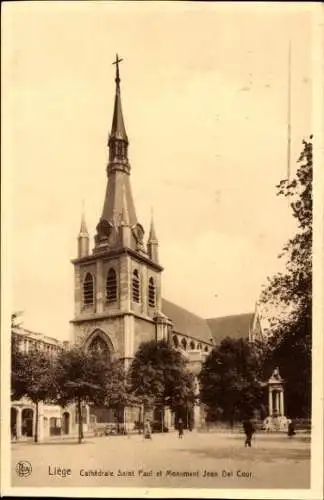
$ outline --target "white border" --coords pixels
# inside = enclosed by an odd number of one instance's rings
[[[62,497],[106,497],[191,498],[221,498],[312,499],[317,500],[323,497],[323,384],[324,374],[323,370],[324,350],[323,338],[324,332],[323,310],[324,304],[324,275],[323,271],[324,255],[324,161],[324,129],[323,118],[324,92],[323,49],[324,45],[323,28],[323,8],[321,4],[304,2],[297,5],[299,9],[313,7],[313,49],[312,53],[313,69],[313,122],[314,144],[314,238],[313,273],[313,293],[314,299],[313,312],[313,424],[311,454],[311,488],[306,490],[278,489],[218,489],[142,488],[81,488],[23,488],[10,486],[11,464],[8,454],[10,447],[9,413],[10,403],[10,392],[2,388],[10,386],[10,345],[11,285],[12,281],[10,256],[12,255],[10,233],[12,187],[10,164],[2,171],[2,183],[1,187],[2,203],[1,221],[2,225],[1,254],[2,271],[1,276],[1,388],[1,473],[2,495],[45,497],[49,496]],[[149,5],[156,10],[168,8],[183,9],[246,8],[250,6],[254,9],[268,7],[272,10],[290,8],[292,4],[260,2],[256,3],[234,2],[230,3],[204,4],[161,2],[153,2]],[[5,101],[1,101],[2,137],[5,136],[8,117],[5,114]],[[119,10],[125,2],[116,2],[113,6]],[[85,8],[89,7],[88,2],[82,2]],[[42,8],[47,9],[47,2],[42,4]],[[10,91],[5,97],[10,100]],[[59,2],[64,10],[64,2]],[[75,8],[80,2],[75,2]],[[24,8],[28,8],[28,1]]]

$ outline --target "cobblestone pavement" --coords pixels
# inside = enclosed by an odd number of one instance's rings
[[[245,448],[242,434],[186,433],[183,439],[179,439],[176,433],[163,434],[154,434],[152,440],[144,440],[142,436],[87,437],[81,445],[71,438],[36,444],[28,442],[12,444],[12,486],[20,486],[33,487],[37,486],[60,487],[74,486],[81,487],[144,487],[207,488],[308,488],[310,479],[310,437],[300,435],[290,439],[285,435],[256,435],[252,448]],[[32,469],[30,474],[20,478],[18,463],[22,461],[31,463]],[[66,469],[70,469],[70,473],[66,474]]]

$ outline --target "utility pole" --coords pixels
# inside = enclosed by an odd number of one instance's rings
[[[288,181],[290,180],[291,170],[291,40],[289,40],[288,55],[288,94],[287,99],[288,97],[287,106],[287,177]]]

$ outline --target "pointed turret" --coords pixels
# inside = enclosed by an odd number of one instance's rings
[[[81,224],[79,233],[78,238],[78,257],[81,258],[89,255],[89,241],[90,239],[86,224],[84,211],[83,209],[81,220]]]
[[[151,216],[151,221],[149,235],[147,245],[147,249],[149,256],[153,262],[158,263],[158,240],[156,235],[153,217],[153,210]]]

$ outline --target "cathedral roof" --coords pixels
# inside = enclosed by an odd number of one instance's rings
[[[250,330],[253,324],[254,313],[246,313],[233,315],[222,317],[205,319],[165,299],[162,299],[162,311],[173,323],[173,329],[175,333],[186,335],[205,342],[219,345],[224,338],[229,337],[234,339],[243,338],[248,339]]]
[[[239,338],[249,338],[249,332],[253,322],[254,313],[245,313],[243,314],[239,314],[216,318],[210,318],[206,320],[208,324],[216,345],[219,345],[222,340],[227,337],[238,339]]]
[[[210,344],[212,339],[212,335],[206,320],[191,312],[165,299],[162,299],[162,311],[173,323],[174,327],[173,328],[175,333],[186,335]]]

